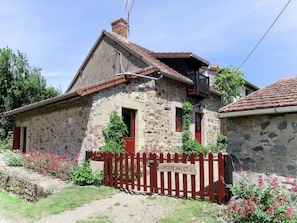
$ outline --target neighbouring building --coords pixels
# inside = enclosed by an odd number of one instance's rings
[[[263,173],[273,173],[284,176],[289,175],[297,177],[297,85],[297,76],[290,78],[282,78],[277,82],[255,92],[242,99],[219,110],[219,117],[226,120],[227,129],[228,135],[228,152],[233,156],[236,169],[241,168],[252,171]]]
[[[62,95],[2,113],[2,117],[15,116],[15,124],[13,148],[25,151],[29,148],[52,150],[61,153],[66,153],[74,156],[78,153],[83,157],[86,151],[99,150],[104,144],[104,136],[102,131],[107,127],[111,112],[116,111],[122,116],[129,129],[129,133],[126,138],[126,151],[131,152],[136,152],[157,142],[166,151],[174,151],[181,146],[182,127],[181,118],[182,103],[189,100],[194,106],[193,118],[191,129],[194,138],[204,145],[215,144],[220,130],[220,120],[218,116],[218,111],[221,106],[220,94],[212,85],[217,66],[213,66],[206,60],[190,52],[154,52],[128,41],[128,23],[121,18],[112,22],[112,32],[103,31],[97,40],[75,75],[66,92]]]

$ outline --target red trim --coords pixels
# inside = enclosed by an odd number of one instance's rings
[[[21,131],[20,127],[14,127],[13,134],[13,144],[12,148],[13,150],[18,149],[16,150],[20,149],[20,129]]]
[[[182,122],[182,108],[176,108],[175,121],[175,128],[176,132],[182,132],[183,125]]]

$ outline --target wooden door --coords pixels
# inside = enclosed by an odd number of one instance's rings
[[[128,154],[135,153],[135,118],[136,112],[135,110],[123,108],[122,112],[123,120],[127,126],[128,130],[128,133],[126,137],[124,137],[125,143],[126,141],[125,149]]]
[[[195,113],[195,138],[201,145],[202,143],[202,133],[201,128],[202,118],[202,114],[198,113]]]
[[[14,127],[13,132],[13,143],[12,150],[19,150],[20,148],[20,134],[21,128],[19,127]]]

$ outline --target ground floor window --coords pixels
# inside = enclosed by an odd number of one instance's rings
[[[175,126],[176,132],[182,132],[182,108],[178,108],[177,106],[176,111],[175,122]]]

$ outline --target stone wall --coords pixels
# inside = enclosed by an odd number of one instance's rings
[[[142,61],[123,48],[112,40],[106,37],[103,37],[99,44],[93,50],[91,55],[88,59],[85,64],[78,73],[79,74],[74,84],[71,88],[70,91],[74,90],[80,87],[88,86],[98,82],[114,78],[115,74],[123,72],[121,66],[121,62],[123,68],[127,71],[134,71],[140,68],[144,68],[148,66]],[[115,50],[115,45],[117,46],[117,50]],[[119,51],[123,53],[120,56]]]
[[[99,92],[92,95],[30,111],[16,115],[16,125],[22,127],[27,127],[27,148],[34,148],[48,150],[53,150],[59,154],[66,153],[72,157],[80,153],[80,160],[83,160],[86,151],[95,151],[100,149],[105,143],[103,131],[107,126],[109,122],[110,115],[113,111],[117,111],[121,116],[122,108],[132,109],[136,111],[136,123],[135,152],[142,150],[145,146],[150,146],[157,143],[162,148],[164,152],[171,151],[175,151],[182,145],[181,132],[175,132],[175,117],[176,107],[182,108],[182,103],[188,99],[195,105],[195,111],[203,114],[202,127],[203,137],[202,135],[203,145],[208,145],[215,144],[220,130],[220,123],[217,112],[220,104],[220,98],[213,95],[208,99],[204,100],[201,106],[197,107],[198,99],[187,98],[186,91],[186,85],[174,80],[165,77],[157,81],[144,78],[132,79],[129,84],[123,84]],[[190,128],[194,137],[194,113],[193,116],[193,121]]]
[[[61,155],[65,153],[74,158],[80,151],[87,127],[88,120],[92,102],[90,97],[84,97],[75,100],[67,101],[66,102],[44,107],[16,115],[16,126],[23,127],[27,127],[27,141],[26,145],[27,150],[30,148],[43,149],[47,151],[52,150]]]
[[[254,116],[229,119],[227,121],[228,141],[228,152],[234,156],[234,160],[237,170],[240,166],[245,170],[249,170],[264,173],[262,172],[274,173],[278,175],[291,175],[297,177],[297,114],[288,114],[280,115],[276,115]]]
[[[133,79],[129,85],[120,85],[111,90],[105,90],[93,95],[93,102],[89,120],[87,133],[83,145],[83,152],[91,150],[97,150],[104,145],[104,138],[102,130],[107,127],[111,112],[116,110],[120,115],[123,107],[136,110],[136,137],[135,141],[136,152],[141,150],[146,145],[151,145],[158,141],[159,145],[163,147],[166,152],[176,148],[181,145],[181,134],[175,132],[175,106],[182,107],[182,102],[186,100],[186,87],[178,82],[165,78],[157,81],[141,78],[143,79]]]
[[[48,192],[44,190],[45,189],[41,187],[37,184],[33,182],[29,181],[23,177],[6,172],[8,171],[2,170],[0,168],[0,188],[1,188],[6,191],[17,195],[23,199],[28,201],[31,202],[36,202],[42,197],[46,197],[48,194]]]

